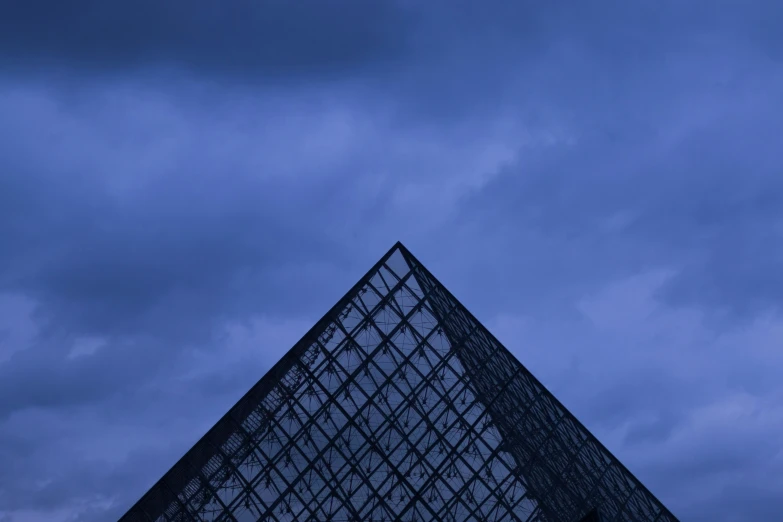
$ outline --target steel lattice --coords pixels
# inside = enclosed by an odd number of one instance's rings
[[[122,518],[121,522],[228,521],[404,521],[417,522],[524,521],[575,522],[579,520],[673,522],[677,519],[593,437],[399,242]]]

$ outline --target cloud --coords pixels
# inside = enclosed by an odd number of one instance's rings
[[[391,2],[370,3],[353,1],[291,3],[274,0],[262,2],[239,1],[227,9],[205,1],[160,3],[152,1],[136,2],[132,8],[79,0],[66,6],[46,1],[35,1],[8,7],[0,24],[0,57],[7,67],[26,69],[41,67],[85,70],[103,74],[132,69],[166,66],[191,70],[204,74],[226,74],[240,77],[258,76],[274,81],[304,74],[337,75],[353,74],[405,56],[405,30],[409,22],[402,12]]]
[[[0,22],[0,316],[0,449],[8,471],[0,480],[0,516],[13,520],[103,520],[118,515],[227,409],[394,241],[401,239],[478,316],[494,318],[489,327],[685,520],[774,520],[781,458],[772,441],[780,439],[779,384],[781,195],[779,145],[782,40],[777,33],[778,2],[604,2],[589,7],[534,3],[400,2],[371,3],[241,3],[221,12],[205,3],[136,3],[133,10],[78,1],[66,8],[34,2],[8,9]]]
[[[398,237],[385,232],[409,225],[436,227],[451,218],[460,197],[511,158],[516,135],[526,131],[492,120],[481,124],[487,135],[479,140],[461,131],[439,135],[419,126],[400,127],[384,117],[383,107],[355,108],[339,97],[330,105],[277,93],[270,99],[220,93],[199,94],[197,88],[161,92],[140,86],[107,90],[94,87],[94,98],[88,105],[76,103],[61,89],[25,84],[7,84],[2,109],[4,125],[0,128],[7,173],[2,180],[0,243],[9,254],[1,260],[0,285],[8,291],[21,291],[39,301],[38,317],[54,331],[66,324],[71,333],[81,335],[130,335],[140,331],[176,337],[202,337],[210,322],[201,319],[258,311],[285,313],[309,305],[287,287],[295,280],[324,281],[335,292],[330,276],[348,261],[344,247],[360,237],[374,244],[351,268],[361,268]],[[46,153],[40,155],[41,129],[45,129]],[[201,101],[213,104],[211,109],[195,109]]]
[[[662,292],[672,304],[697,304],[747,317],[781,302],[783,287],[772,267],[780,262],[781,188],[775,138],[783,131],[776,117],[783,78],[769,58],[715,44],[702,51],[703,61],[697,61],[687,50],[661,63],[643,62],[633,69],[614,67],[605,72],[620,84],[607,85],[578,82],[579,69],[564,68],[576,75],[565,82],[574,88],[563,92],[563,103],[572,114],[564,128],[569,139],[554,142],[548,147],[521,148],[514,163],[507,165],[485,186],[465,198],[462,222],[514,264],[512,280],[525,289],[531,307],[538,306],[541,297],[584,291],[583,284],[609,281],[622,271],[628,275],[644,270],[676,268],[678,274]],[[592,99],[582,107],[571,104],[579,96]],[[519,296],[502,296],[502,307]],[[611,102],[604,99],[609,89],[615,90]]]

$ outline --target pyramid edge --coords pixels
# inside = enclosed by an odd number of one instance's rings
[[[305,334],[204,434],[122,515],[118,522],[131,522],[137,520],[134,515],[138,514],[150,520],[155,520],[171,503],[176,501],[176,495],[167,479],[181,467],[200,461],[195,467],[203,466],[216,452],[205,458],[198,455],[202,447],[215,444],[212,438],[216,435],[220,438],[220,429],[243,420],[235,418],[235,413],[243,407],[247,401],[261,393],[264,398],[278,380],[293,366],[295,362],[329,325],[335,318],[339,311],[346,307],[349,303],[383,266],[395,252],[399,251],[404,255],[407,250],[401,242],[397,241]],[[182,484],[183,488],[192,479],[188,479]],[[231,431],[218,446],[230,437]],[[159,497],[162,492],[163,498]]]
[[[438,286],[442,289],[446,296],[462,308],[468,319],[474,322],[495,343],[504,350],[526,370],[531,380],[549,395],[556,406],[560,407],[567,416],[580,428],[591,437],[601,450],[603,450],[613,463],[615,465],[635,482],[637,486],[660,506],[661,510],[657,517],[657,521],[663,516],[668,516],[672,522],[680,521],[658,497],[647,488],[645,484],[620,461],[550,390],[490,331],[452,292],[415,256],[402,244],[398,243],[401,252],[415,276],[415,268],[419,269]]]

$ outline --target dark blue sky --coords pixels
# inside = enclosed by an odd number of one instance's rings
[[[783,198],[783,3],[771,0],[421,1],[155,1],[117,2],[25,0],[0,10],[0,522],[109,521],[125,510],[395,242],[401,239],[683,522],[778,522],[783,511]]]

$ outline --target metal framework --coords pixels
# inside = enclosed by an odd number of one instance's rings
[[[558,402],[556,398],[453,297],[400,242],[395,245],[268,373],[121,518],[121,522],[249,521],[451,522],[488,521],[546,522],[613,521],[676,522],[676,518]]]

